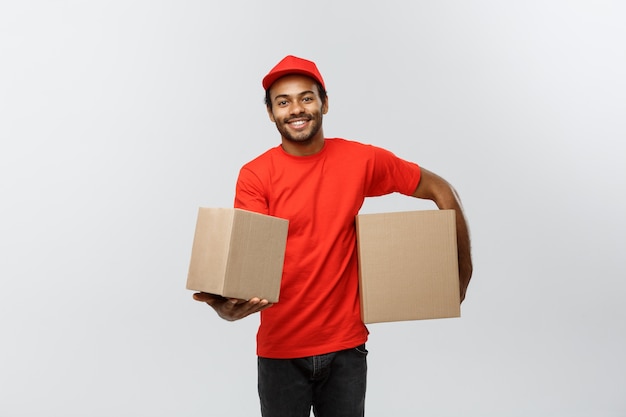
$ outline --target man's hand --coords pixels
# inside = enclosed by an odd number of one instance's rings
[[[249,300],[244,300],[233,298],[227,298],[213,294],[200,292],[192,294],[194,299],[201,302],[205,302],[214,309],[221,318],[228,321],[233,321],[241,319],[247,316],[261,311],[273,305],[266,300],[254,297]]]

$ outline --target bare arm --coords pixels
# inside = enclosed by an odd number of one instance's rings
[[[417,198],[433,200],[439,209],[454,209],[456,213],[456,221],[459,273],[461,303],[463,301],[471,278],[473,269],[471,255],[471,249],[469,231],[466,219],[463,210],[460,199],[455,189],[445,180],[439,176],[423,168],[421,170],[421,178],[418,187],[412,195]]]
[[[233,298],[227,298],[217,295],[201,292],[199,293],[194,293],[193,297],[196,301],[205,302],[214,309],[221,318],[228,321],[233,321],[241,319],[247,316],[261,311],[273,305],[266,300],[262,300],[258,298],[253,298],[247,301]]]

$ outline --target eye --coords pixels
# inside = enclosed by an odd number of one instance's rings
[[[278,105],[281,106],[285,106],[288,102],[286,100],[282,100],[278,102]]]
[[[311,97],[304,97],[303,100],[304,102],[308,102],[313,101],[313,98]]]

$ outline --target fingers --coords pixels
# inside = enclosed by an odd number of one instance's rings
[[[273,305],[266,300],[255,297],[249,300],[245,300],[234,298],[226,298],[218,295],[200,292],[193,294],[193,298],[198,301],[205,302],[215,310],[221,318],[229,321],[233,321],[241,319],[247,316],[261,311]]]
[[[209,303],[211,306],[214,302],[218,301],[220,302],[226,300],[227,299],[219,295],[208,293],[202,292],[198,292],[200,293],[195,293],[193,294],[193,298],[198,301],[203,302]]]
[[[229,299],[219,295],[208,293],[201,292],[199,293],[194,293],[193,298],[197,301],[204,302],[214,309],[222,318],[228,319],[224,315],[229,316],[228,305],[234,305],[240,302],[245,302],[245,300],[240,300],[233,298]]]
[[[259,312],[271,306],[271,303],[264,299],[262,300],[256,297],[247,301],[235,299],[229,299],[221,305],[217,311],[220,316],[225,319],[231,321],[238,320],[248,316],[249,315]]]

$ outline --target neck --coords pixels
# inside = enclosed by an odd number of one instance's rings
[[[296,156],[307,156],[315,154],[321,151],[324,146],[324,136],[321,130],[316,136],[306,141],[299,142],[287,139],[283,137],[281,145],[284,151],[289,154]]]

